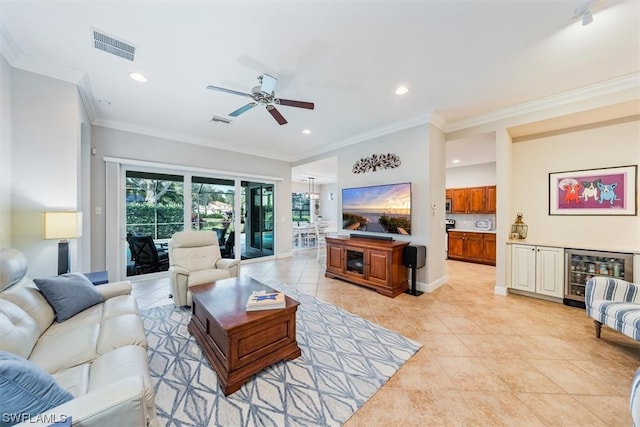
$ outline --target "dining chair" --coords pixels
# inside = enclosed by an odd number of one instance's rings
[[[315,239],[317,251],[317,260],[319,261],[321,257],[321,253],[324,252],[323,248],[326,248],[326,228],[327,228],[324,224],[320,223],[315,223]]]
[[[314,222],[309,224],[305,232],[305,245],[308,246],[314,246],[316,242],[317,228],[317,222]]]

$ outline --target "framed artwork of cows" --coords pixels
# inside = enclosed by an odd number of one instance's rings
[[[549,173],[549,215],[637,215],[637,165],[597,169],[590,169]]]

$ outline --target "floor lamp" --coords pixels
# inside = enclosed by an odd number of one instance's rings
[[[59,239],[58,248],[58,275],[64,274],[70,272],[69,243],[69,239],[80,237],[82,234],[82,212],[64,212],[45,212],[43,216],[44,228],[44,238],[48,240],[51,239]]]

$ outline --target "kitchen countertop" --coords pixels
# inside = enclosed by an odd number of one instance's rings
[[[510,239],[505,242],[509,245],[529,245],[553,247],[568,249],[586,250],[623,253],[628,253],[636,255],[640,255],[640,249],[628,247],[613,247],[595,246],[579,244],[573,245],[566,242],[561,242],[545,240],[514,240]]]
[[[454,229],[449,229],[448,231],[464,232],[468,232],[483,233],[496,234],[496,230],[495,229],[491,230],[480,230],[476,229],[452,228]]]

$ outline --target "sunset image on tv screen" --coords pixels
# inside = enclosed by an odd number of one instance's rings
[[[343,229],[386,233],[411,234],[411,184],[407,183],[352,188],[346,188],[342,190]]]

